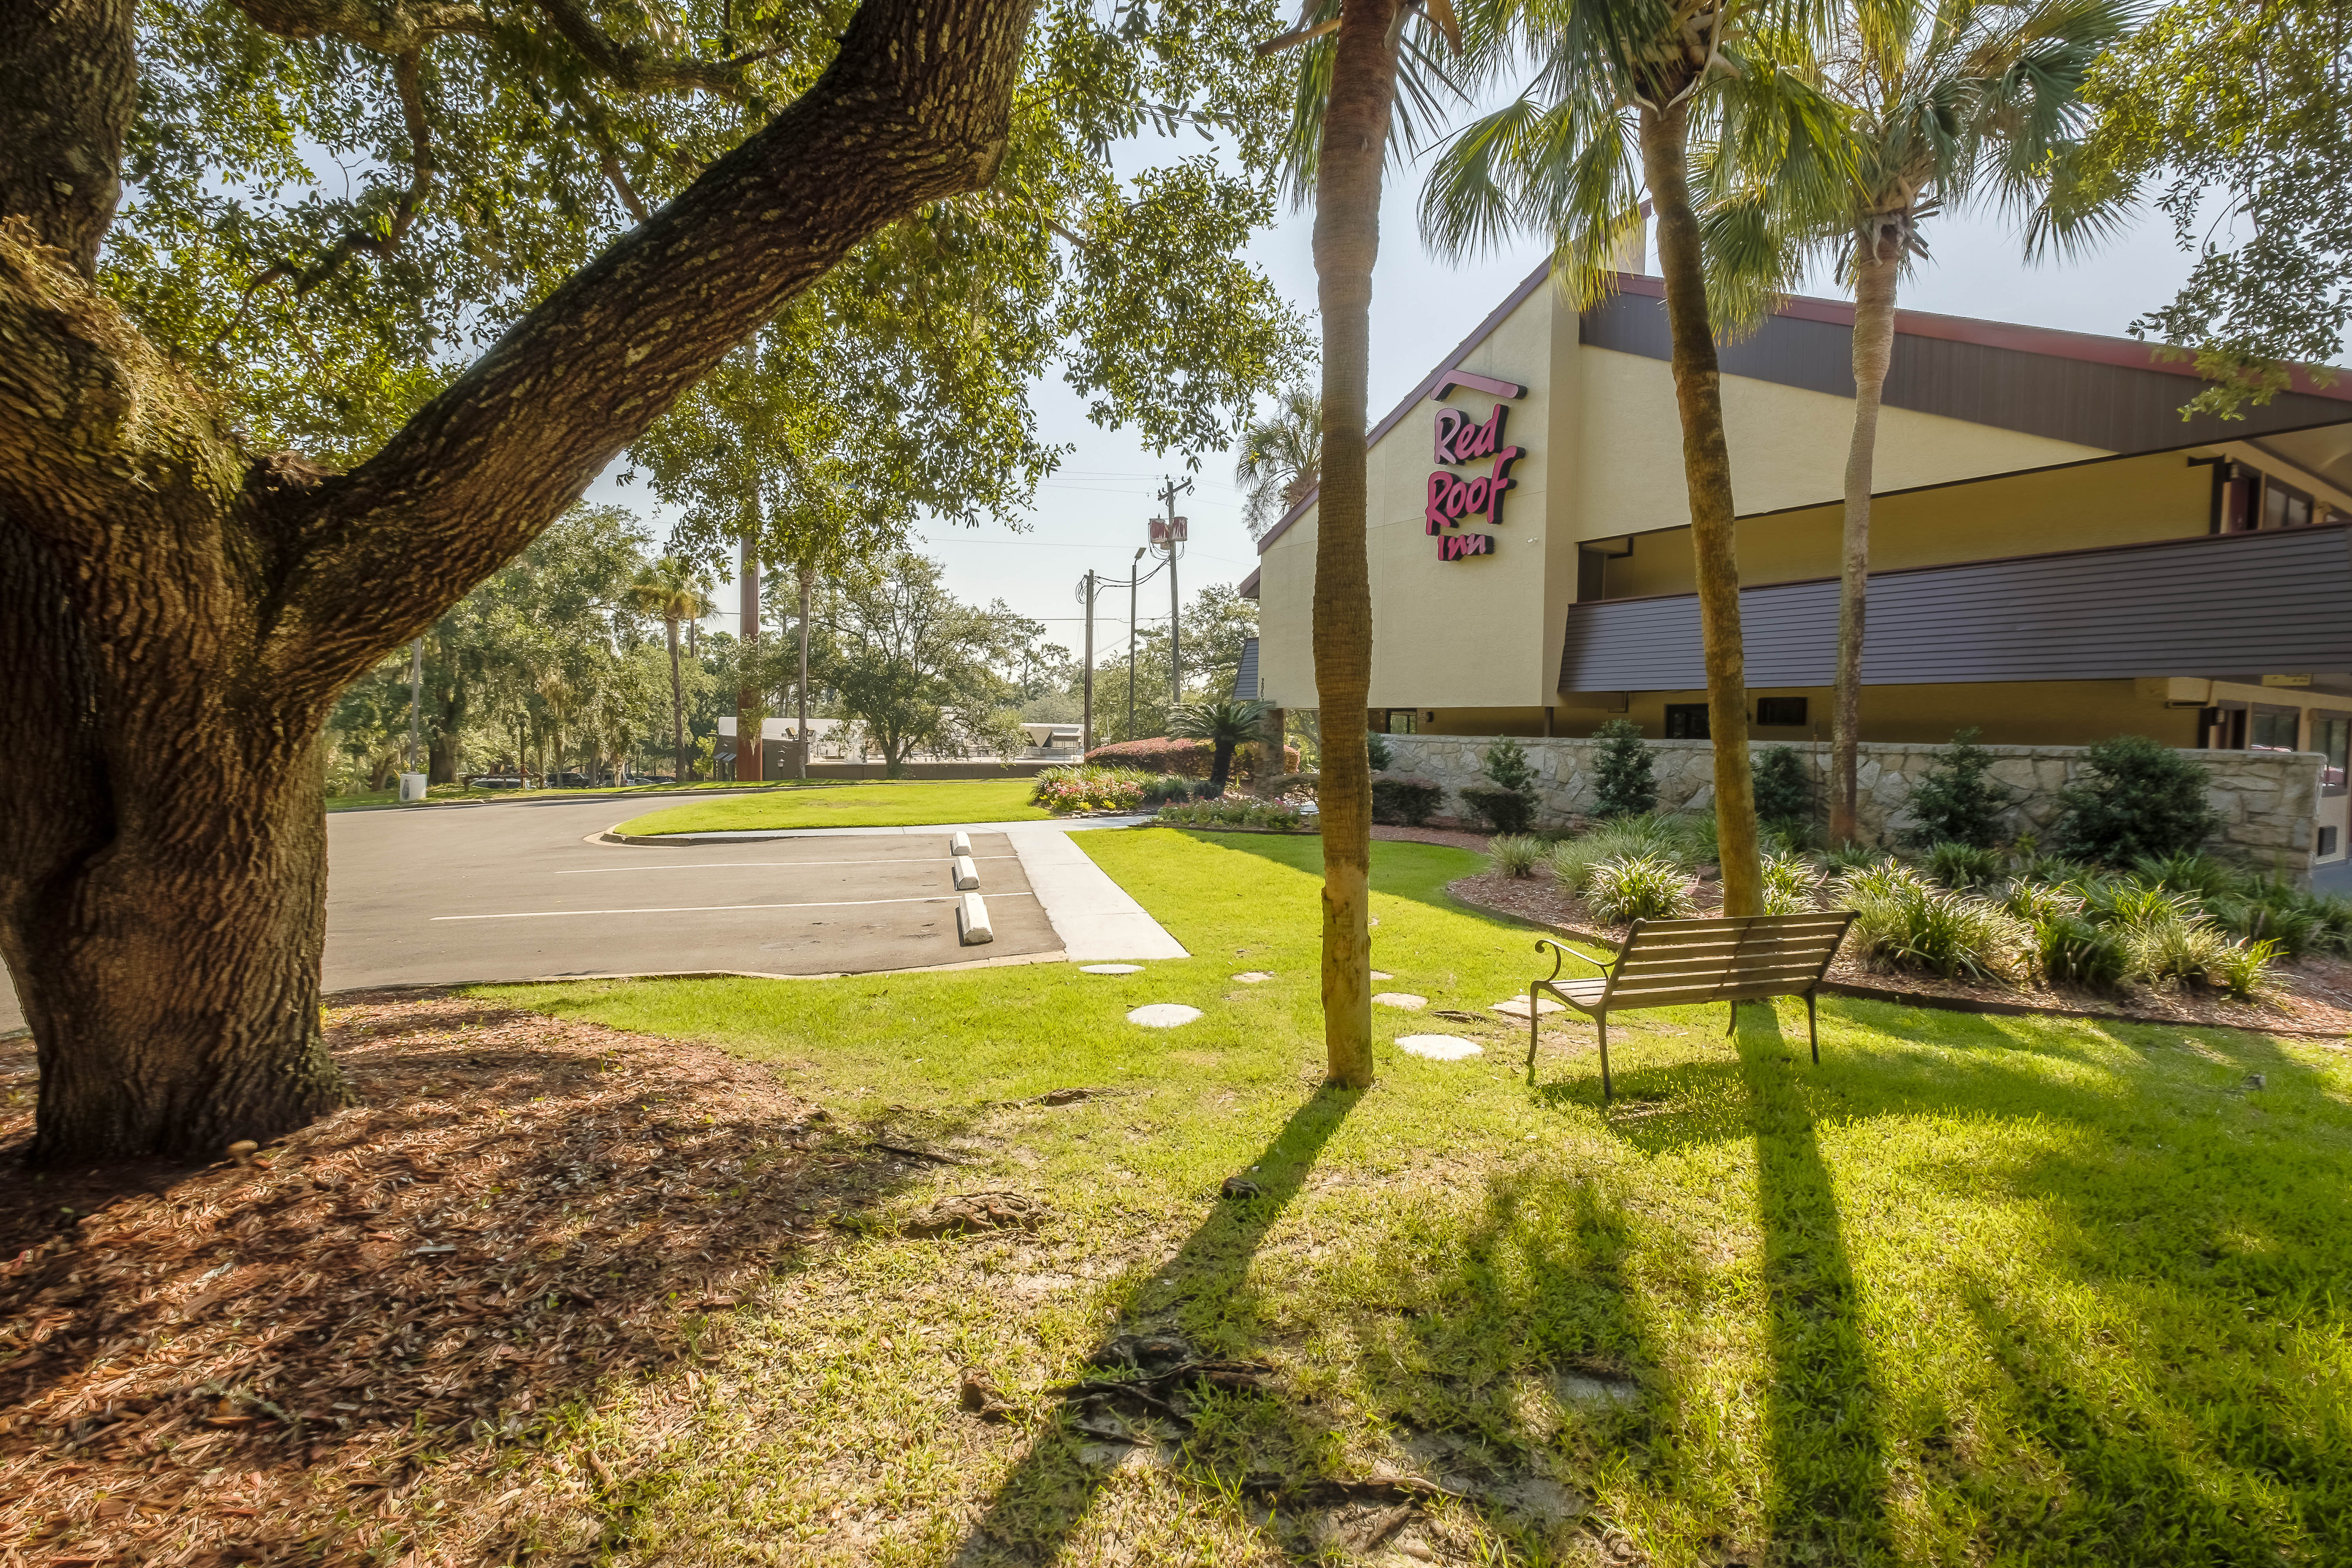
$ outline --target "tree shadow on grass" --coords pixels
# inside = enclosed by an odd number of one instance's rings
[[[2333,1079],[2267,1037],[2221,1029],[2004,1019],[1843,1002],[1823,1011],[1840,1026],[1863,1018],[1876,1037],[1863,1052],[1834,1028],[1818,1074],[1748,1007],[1736,1065],[1700,1047],[1628,1063],[1609,1123],[1628,1144],[1654,1156],[1725,1142],[1747,1128],[1756,1141],[1772,1323],[1773,1534],[1855,1562],[1885,1549],[1884,1475],[1899,1447],[1915,1511],[1977,1552],[2111,1563],[2352,1560],[2352,1468],[2342,1464],[2352,1409],[2334,1350],[2352,1329],[2338,1298],[2352,1258],[2352,1122]],[[1872,1124],[1900,1147],[1897,1180],[1944,1220],[1885,1214],[1927,1255],[1906,1285],[1928,1310],[1951,1302],[1959,1342],[1905,1384],[1905,1414],[1865,1423],[1870,1371],[1852,1323],[1853,1280],[1813,1126]],[[1987,1263],[1982,1248],[1937,1267],[1942,1225],[1969,1226],[1985,1203],[2008,1255]],[[1597,1101],[1597,1086],[1579,1079],[1541,1091],[1552,1103]],[[1841,1541],[1832,1524],[1868,1518],[1867,1534]]]
[[[1131,1289],[1129,1299],[1087,1364],[1109,1363],[1119,1342],[1130,1337],[1179,1333],[1201,1358],[1244,1357],[1260,1337],[1255,1300],[1246,1282],[1251,1258],[1301,1191],[1322,1149],[1362,1097],[1360,1092],[1325,1087],[1293,1113],[1244,1178],[1257,1187],[1255,1195],[1220,1200],[1216,1208],[1168,1261]],[[1108,1460],[1065,1411],[1034,1435],[1027,1450],[1001,1485],[954,1560],[961,1565],[1048,1562],[1075,1536],[1111,1471]],[[1205,1428],[1225,1426],[1220,1397],[1212,1394]],[[1231,1455],[1207,1459],[1209,1470],[1232,1472]],[[1197,1468],[1202,1456],[1187,1455]]]

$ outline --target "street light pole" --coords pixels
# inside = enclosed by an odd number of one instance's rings
[[[1091,568],[1081,580],[1080,590],[1085,605],[1082,739],[1081,755],[1082,759],[1094,749],[1094,672],[1095,659],[1094,618],[1097,575]]]
[[[1136,714],[1137,639],[1137,595],[1140,580],[1139,563],[1147,552],[1146,548],[1139,548],[1133,558],[1130,570],[1130,610],[1129,622],[1130,665],[1128,692],[1128,711],[1125,739],[1131,741],[1135,739]]]

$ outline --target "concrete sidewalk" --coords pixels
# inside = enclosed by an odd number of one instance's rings
[[[1001,829],[1013,846],[1029,882],[1071,961],[1079,963],[1131,962],[1190,957],[1186,949],[1072,841],[1066,830],[1054,824],[1010,825]]]

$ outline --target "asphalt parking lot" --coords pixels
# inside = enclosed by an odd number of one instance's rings
[[[869,836],[845,834],[747,843],[620,846],[589,841],[616,821],[646,809],[642,802],[536,797],[471,805],[341,813],[331,816],[325,987],[331,992],[382,985],[714,971],[796,974],[914,968],[1062,951],[1007,836],[976,833],[972,847],[995,932],[989,945],[960,946],[947,827]],[[0,1031],[23,1026],[13,989],[0,979]]]

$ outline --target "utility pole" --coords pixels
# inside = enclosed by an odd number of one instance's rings
[[[810,674],[809,629],[813,573],[806,565],[799,573],[800,597],[798,636],[799,669],[797,700],[797,731],[799,746],[799,779],[806,781],[811,746],[808,715],[808,689]]]
[[[747,530],[742,540],[739,642],[739,658],[748,679],[748,671],[754,664],[760,633],[760,547],[757,531]],[[738,782],[764,780],[763,725],[755,713],[764,708],[763,695],[751,684],[738,686],[738,735],[736,775]]]
[[[1080,581],[1079,593],[1084,604],[1084,656],[1082,738],[1081,758],[1094,750],[1094,670],[1095,659],[1094,616],[1097,574],[1090,569]]]
[[[1181,605],[1178,582],[1177,562],[1188,531],[1188,520],[1177,515],[1173,507],[1177,497],[1192,491],[1193,482],[1189,478],[1180,482],[1167,479],[1158,495],[1167,510],[1164,524],[1154,519],[1154,543],[1165,545],[1171,577],[1171,710],[1181,702]]]
[[[420,743],[421,672],[422,638],[421,635],[412,645],[411,695],[411,715],[407,752],[407,771],[413,773],[419,771],[417,764]]]

